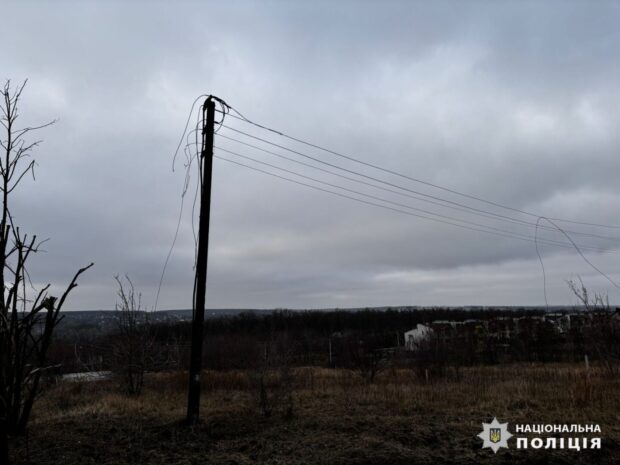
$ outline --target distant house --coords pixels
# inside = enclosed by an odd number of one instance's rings
[[[420,349],[423,342],[429,339],[433,331],[429,326],[421,324],[417,324],[416,328],[413,329],[404,333],[405,348],[410,351],[416,351]]]
[[[571,314],[555,313],[549,313],[544,316],[545,321],[549,322],[552,326],[555,331],[560,334],[569,334],[571,327]]]

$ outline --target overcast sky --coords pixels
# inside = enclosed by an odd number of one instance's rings
[[[202,94],[216,94],[253,121],[387,169],[533,214],[608,225],[620,225],[620,58],[620,6],[611,2],[186,2],[4,2],[2,17],[0,79],[28,80],[21,109],[24,124],[60,120],[39,134],[37,181],[25,180],[13,201],[16,220],[26,230],[51,239],[30,270],[37,285],[67,283],[76,269],[94,260],[96,266],[82,277],[66,309],[109,309],[116,303],[114,275],[128,273],[152,309],[162,268],[177,226],[184,176],[183,155],[172,172],[172,157],[195,98]],[[533,242],[473,231],[342,198],[215,159],[207,305],[212,308],[307,308],[394,305],[543,305],[543,271]],[[330,183],[406,206],[400,207],[278,171],[279,175],[418,215],[416,208],[533,238],[535,228],[475,215],[406,197],[413,191],[529,222],[537,218],[490,205],[360,165],[291,141],[228,116],[225,124],[325,161],[392,184],[391,193],[296,164],[216,136],[217,146]],[[575,304],[565,281],[580,275],[588,286],[617,300],[619,292],[572,249],[541,243],[549,304]],[[194,249],[191,220],[194,183],[187,194],[181,226],[161,291],[159,309],[191,307]],[[620,280],[620,229],[557,223],[568,230],[607,238],[570,234],[587,258],[613,280]],[[308,159],[222,128],[219,133],[316,165]],[[568,242],[560,232],[540,229],[537,237],[547,241]],[[278,170],[219,151],[223,157],[273,172]]]

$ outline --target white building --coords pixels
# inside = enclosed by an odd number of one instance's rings
[[[412,351],[416,351],[420,349],[420,344],[427,340],[428,340],[433,330],[428,326],[421,324],[417,324],[416,328],[413,329],[404,333],[405,347],[408,350]]]

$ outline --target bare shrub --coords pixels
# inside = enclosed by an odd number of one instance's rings
[[[119,287],[117,294],[116,313],[118,333],[112,342],[112,371],[119,379],[124,390],[131,395],[140,395],[144,384],[144,374],[151,359],[154,339],[151,335],[148,314],[142,309],[141,294],[137,293],[132,282],[126,275],[124,281],[116,275],[115,279]]]

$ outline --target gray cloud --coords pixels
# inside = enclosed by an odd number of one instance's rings
[[[186,2],[94,2],[15,2],[2,7],[12,19],[0,32],[3,43],[10,45],[0,58],[3,78],[30,79],[22,106],[23,120],[34,123],[58,117],[61,121],[41,134],[45,142],[38,151],[38,182],[23,187],[13,200],[18,220],[27,229],[52,239],[33,265],[35,282],[66,283],[72,270],[92,260],[96,262],[69,303],[71,308],[108,308],[114,305],[114,273],[128,273],[152,306],[163,263],[176,228],[183,177],[182,163],[171,173],[172,155],[192,101],[203,92],[219,95],[251,119],[392,170],[535,213],[617,225],[620,112],[617,3],[555,2],[433,2],[324,2]],[[212,307],[303,307],[420,304],[543,304],[541,270],[533,243],[460,229],[338,198],[216,160],[213,199],[208,304]],[[190,307],[194,248],[190,216],[193,190],[189,189],[180,233],[168,269],[160,301],[160,308]],[[551,303],[572,302],[564,280],[578,274],[615,299],[615,289],[569,250],[543,245]],[[233,150],[394,201],[530,236],[534,230],[473,216],[358,185],[243,148],[220,138],[216,143]],[[285,145],[408,188],[472,205],[472,201],[337,159],[332,155],[284,141]],[[620,278],[615,254],[588,253],[592,260],[613,277]],[[618,242],[575,236],[577,243],[599,247],[617,247]],[[619,237],[620,231],[571,225],[570,229]],[[564,240],[559,233],[539,231],[542,239]],[[261,132],[229,118],[230,126]]]

